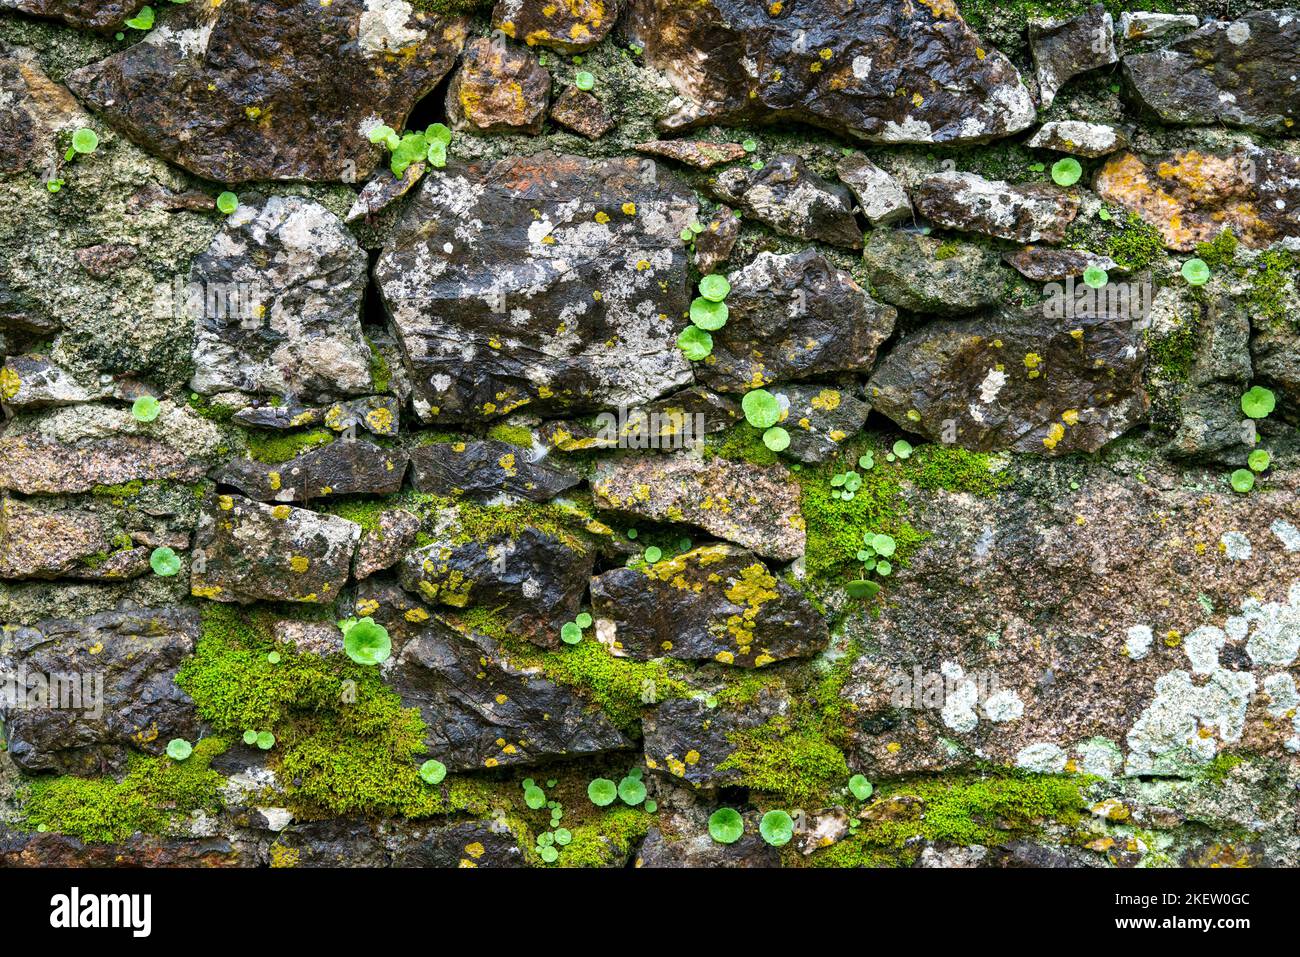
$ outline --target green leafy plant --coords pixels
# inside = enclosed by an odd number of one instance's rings
[[[239,203],[239,198],[234,192],[228,191],[224,191],[216,198],[216,206],[219,211],[227,216],[232,214],[238,209]]]
[[[255,742],[258,748],[262,750],[270,750],[274,745],[276,741],[275,735],[269,731],[261,731],[256,734]]]
[[[1252,490],[1255,484],[1255,476],[1253,472],[1248,469],[1238,469],[1231,473],[1230,480],[1231,486],[1236,491],[1243,494],[1248,493]]]
[[[713,301],[703,297],[696,297],[691,304],[689,314],[692,323],[697,327],[706,331],[716,331],[725,325],[729,317],[729,309],[725,302]]]
[[[744,827],[743,819],[739,812],[731,808],[723,807],[715,811],[710,817],[708,823],[708,828],[710,835],[714,841],[724,844],[733,844],[743,835]]]
[[[586,612],[582,612],[576,616],[575,621],[579,628],[584,629],[591,627],[593,623],[593,618],[591,614]]]
[[[79,155],[87,155],[95,152],[99,144],[98,135],[90,128],[83,127],[76,130],[73,134],[71,144],[65,155],[65,162],[71,162]]]
[[[1098,289],[1105,287],[1108,283],[1108,272],[1103,268],[1096,265],[1090,265],[1084,270],[1083,277],[1084,284],[1091,288]]]
[[[595,76],[591,73],[587,71],[580,71],[575,75],[574,84],[579,90],[585,91],[591,91],[595,85]]]
[[[277,651],[272,651],[267,654],[266,659],[270,664],[274,665],[279,664],[282,659],[280,653]]]
[[[534,784],[530,784],[524,789],[524,798],[526,806],[533,810],[537,810],[545,806],[547,802],[545,792]]]
[[[870,798],[874,790],[873,786],[869,780],[864,776],[860,774],[855,774],[849,779],[848,786],[850,791],[857,800],[864,801]]]
[[[133,17],[125,21],[125,25],[133,29],[144,31],[148,31],[154,26],[155,20],[155,12],[151,6],[146,5]]]
[[[771,810],[764,814],[760,822],[759,831],[764,840],[770,845],[779,847],[789,843],[793,836],[794,830],[794,822],[790,815],[783,810]]]
[[[618,798],[618,787],[612,780],[605,778],[596,778],[589,783],[587,791],[589,798],[594,805],[601,807],[605,807],[613,803]]]
[[[729,294],[731,288],[728,281],[723,275],[712,274],[703,277],[700,281],[699,286],[700,293],[703,298],[712,302],[722,302]]]
[[[1082,175],[1082,167],[1076,159],[1067,157],[1054,163],[1051,169],[1051,177],[1056,184],[1065,187],[1071,186],[1078,182]]]
[[[645,561],[649,564],[654,564],[660,561],[663,557],[663,550],[657,546],[651,545],[645,549],[643,556]]]
[[[344,634],[344,649],[348,657],[359,664],[371,666],[380,664],[389,658],[391,651],[391,640],[387,629],[377,623],[370,617],[364,617],[358,620],[350,619],[340,624]]]
[[[1206,284],[1211,277],[1211,270],[1207,263],[1199,258],[1192,258],[1183,263],[1180,273],[1189,285],[1198,286]]]
[[[765,446],[773,452],[781,452],[788,448],[791,442],[790,436],[786,429],[778,426],[775,426],[766,430],[763,435],[762,440]]]
[[[748,423],[753,427],[765,430],[777,424],[781,420],[782,412],[779,402],[773,394],[763,389],[757,389],[746,393],[742,400],[742,409]]]
[[[1256,449],[1250,453],[1247,460],[1249,468],[1254,472],[1259,473],[1264,471],[1271,465],[1271,455],[1267,450],[1261,449]]]
[[[1274,411],[1276,403],[1276,398],[1273,392],[1265,387],[1253,386],[1241,398],[1241,408],[1244,414],[1253,419],[1263,419]]]
[[[169,757],[177,761],[182,761],[190,757],[193,751],[191,743],[184,739],[180,738],[175,738],[170,741],[166,747],[166,752]]]
[[[562,625],[560,636],[562,641],[567,644],[574,645],[580,643],[583,637],[583,629],[575,622],[567,622]]]
[[[155,574],[161,577],[173,577],[180,571],[181,562],[174,550],[166,546],[161,546],[152,551],[150,557],[150,565]]]
[[[409,130],[400,135],[390,127],[382,124],[375,126],[368,135],[369,142],[384,146],[391,152],[390,169],[396,177],[401,178],[412,164],[418,161],[424,161],[434,168],[445,167],[452,138],[452,131],[442,123],[433,123],[422,132]]]
[[[893,443],[891,454],[898,459],[906,460],[911,456],[914,450],[912,445],[908,441],[900,439]]]
[[[711,354],[713,347],[713,341],[711,335],[706,331],[692,324],[684,329],[677,339],[677,344],[687,359],[691,361],[700,361],[706,358]]]
[[[646,795],[646,787],[640,778],[629,775],[621,780],[617,787],[619,798],[627,805],[634,806],[644,802]]]
[[[142,395],[135,400],[132,406],[132,415],[138,422],[147,423],[156,420],[160,414],[161,406],[157,399],[149,395]]]
[[[447,769],[443,763],[434,759],[430,759],[422,763],[419,769],[419,774],[422,780],[431,785],[437,785],[446,777]]]

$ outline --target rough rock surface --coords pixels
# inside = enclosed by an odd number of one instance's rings
[[[1026,144],[1031,147],[1044,148],[1087,158],[1102,156],[1127,147],[1130,143],[1127,134],[1122,130],[1106,125],[1073,120],[1046,122]]]
[[[774,159],[755,172],[739,168],[728,169],[718,176],[714,188],[720,197],[782,234],[849,248],[859,248],[863,240],[853,214],[850,194],[844,186],[827,182],[809,170],[800,156],[784,155]]]
[[[362,494],[387,495],[401,491],[408,461],[407,453],[384,449],[364,441],[336,441],[323,447],[306,452],[283,463],[269,464],[250,459],[237,460],[227,465],[217,476],[218,483],[233,488],[246,497],[262,502],[307,502],[311,500]]]
[[[551,77],[530,52],[490,38],[478,38],[467,44],[464,50],[460,68],[453,77],[447,92],[446,109],[454,129],[485,133],[517,132],[535,134],[541,131],[549,98]]]
[[[1112,15],[1099,2],[1085,12],[1070,19],[1030,21],[1029,36],[1039,87],[1039,97],[1043,107],[1050,106],[1060,88],[1074,76],[1118,62]]]
[[[836,167],[837,177],[848,186],[863,214],[873,226],[889,225],[910,218],[912,213],[912,207],[906,191],[900,183],[865,157],[857,153],[840,160]]]
[[[127,0],[123,2],[104,2],[100,0],[0,0],[0,7],[38,16],[56,18],[76,27],[105,31],[119,29],[125,20],[136,14],[144,5],[144,0]]]
[[[1049,184],[1014,185],[1001,181],[987,180],[973,173],[943,172],[926,178],[913,190],[913,200],[919,212],[939,225],[956,230],[1026,243],[1060,241],[1078,212],[1079,200]]]
[[[873,290],[882,300],[900,308],[915,312],[948,315],[976,311],[1000,301],[1002,276],[997,254],[978,246],[899,230],[877,229],[868,234],[863,253],[864,265]]]
[[[550,118],[561,126],[594,140],[598,139],[613,130],[617,124],[609,115],[599,100],[590,93],[580,90],[576,87],[568,87],[557,99],[551,109]]]
[[[435,443],[412,450],[412,484],[418,491],[447,496],[462,494],[477,501],[489,502],[500,497],[514,497],[536,502],[545,501],[578,484],[581,476],[535,460],[532,451],[502,441],[489,440],[478,442]]]
[[[1115,270],[1118,266],[1111,258],[1079,250],[1063,249],[1041,246],[1027,246],[1019,251],[1002,253],[1002,260],[1014,268],[1027,279],[1039,282],[1049,282],[1082,276],[1087,268],[1094,265],[1107,270]]]
[[[806,463],[816,463],[829,460],[839,452],[843,444],[862,429],[870,412],[870,406],[848,391],[830,386],[812,383],[775,385],[768,388],[784,411],[779,424],[789,433],[790,444],[786,452],[790,457]]]
[[[543,0],[499,0],[492,12],[492,27],[507,36],[531,45],[538,45],[570,53],[581,52],[600,42],[613,27],[619,12],[619,0],[567,0],[563,3],[548,3]]]

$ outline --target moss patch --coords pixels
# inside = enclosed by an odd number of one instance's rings
[[[247,442],[249,454],[258,461],[269,464],[278,464],[289,460],[304,452],[333,442],[336,437],[329,429],[319,428],[300,432],[294,432],[286,434],[255,431],[248,433]]]

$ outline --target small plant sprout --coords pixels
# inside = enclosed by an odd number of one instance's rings
[[[65,162],[71,162],[79,155],[87,155],[95,152],[99,144],[98,135],[90,128],[83,127],[76,130],[73,134],[70,146],[65,155]]]
[[[725,326],[729,316],[729,309],[725,303],[712,301],[701,296],[694,299],[691,304],[689,314],[692,323],[699,328],[708,331],[715,331]]]
[[[155,574],[161,577],[173,577],[180,571],[181,562],[174,550],[166,546],[161,546],[152,551],[150,557],[150,565]]]
[[[1248,466],[1253,472],[1260,473],[1268,469],[1271,463],[1271,456],[1269,452],[1263,449],[1256,449],[1249,454],[1248,459]]]
[[[794,822],[790,815],[784,810],[774,810],[766,812],[760,822],[759,831],[764,840],[770,845],[776,847],[784,846],[792,839],[794,831]]]
[[[648,813],[655,813],[657,810],[657,802],[652,799],[646,799],[643,806]]]
[[[742,400],[742,409],[748,423],[753,427],[765,430],[777,424],[783,415],[779,402],[773,394],[763,389],[757,389],[746,393]]]
[[[166,747],[166,752],[169,757],[176,761],[183,761],[192,755],[193,748],[190,742],[182,738],[176,738],[169,741]]]
[[[276,739],[273,733],[269,731],[262,731],[257,733],[255,741],[258,748],[262,750],[269,750],[274,746]]]
[[[618,785],[618,795],[623,802],[631,807],[642,803],[646,797],[646,787],[640,778],[629,775],[621,780]]]
[[[155,20],[155,12],[151,6],[146,5],[140,9],[138,13],[132,18],[125,21],[125,25],[133,29],[144,31],[148,31],[154,26]]]
[[[548,843],[547,845],[539,845],[537,849],[540,858],[547,864],[555,863],[558,859],[559,853],[555,847]],[[554,840],[552,835],[549,840]]]
[[[1084,270],[1083,277],[1084,284],[1096,290],[1105,287],[1108,283],[1108,273],[1105,269],[1097,265],[1090,265]]]
[[[657,546],[652,545],[645,549],[644,556],[644,560],[649,564],[654,564],[660,561],[663,557],[662,549]]]
[[[869,471],[874,468],[875,465],[873,452],[868,451],[859,457],[858,464],[864,471]]]
[[[722,302],[728,295],[731,288],[726,278],[717,274],[712,274],[704,277],[700,280],[699,289],[701,296],[707,300],[714,302]]]
[[[554,830],[553,836],[555,844],[562,846],[568,846],[572,840],[572,833],[566,828],[559,827]]]
[[[787,430],[778,426],[775,426],[766,430],[762,436],[762,440],[765,446],[770,450],[774,452],[779,452],[783,451],[789,447],[791,440],[790,436]]]
[[[589,798],[594,805],[601,807],[605,807],[613,803],[618,797],[618,787],[612,780],[605,778],[596,778],[589,783],[587,791]]]
[[[871,797],[874,790],[873,786],[869,780],[864,776],[860,774],[855,774],[849,779],[848,788],[855,798],[860,801],[864,801]]]
[[[695,325],[690,325],[682,331],[677,340],[677,345],[687,359],[691,361],[700,361],[706,358],[712,353],[713,345],[712,335]]]
[[[136,421],[144,423],[152,422],[158,418],[161,408],[157,399],[149,395],[142,395],[135,400],[132,406],[132,416]]]
[[[389,658],[391,651],[391,640],[386,628],[378,624],[370,617],[365,617],[358,620],[349,620],[340,623],[344,636],[344,648],[347,655],[356,663],[369,666],[378,665]]]
[[[1054,163],[1051,169],[1051,178],[1058,185],[1065,187],[1073,186],[1082,176],[1082,167],[1076,158],[1065,158]]]
[[[594,620],[591,614],[587,612],[582,612],[576,616],[575,621],[579,628],[584,629],[591,627]],[[553,782],[552,784],[548,786],[554,786]]]
[[[1182,266],[1180,272],[1183,277],[1189,285],[1198,286],[1206,284],[1211,277],[1210,267],[1202,259],[1193,258],[1186,261]]]
[[[749,138],[744,140],[741,145],[745,152],[752,153],[758,149],[758,144],[753,138]]]
[[[588,71],[580,71],[575,75],[574,84],[580,91],[589,92],[594,88],[596,80],[594,75]]]
[[[845,584],[845,592],[851,598],[863,600],[873,598],[880,590],[880,583],[867,579],[855,579]]]
[[[543,808],[546,804],[546,797],[545,792],[533,783],[524,790],[524,798],[526,806],[534,811]]]
[[[892,454],[897,458],[903,460],[909,459],[914,450],[912,445],[908,441],[900,439],[895,442],[892,447]]]
[[[1273,392],[1265,387],[1254,386],[1241,397],[1241,408],[1244,414],[1253,419],[1263,419],[1273,412],[1276,404],[1276,398]]]
[[[708,828],[710,835],[714,841],[724,844],[733,844],[743,835],[744,829],[743,819],[739,812],[731,808],[723,807],[714,812],[710,817],[708,823]]]
[[[238,208],[240,202],[236,193],[229,191],[224,191],[217,197],[216,206],[221,213],[228,216],[234,213]]]
[[[267,654],[266,659],[269,664],[274,665],[279,664],[282,659],[280,652],[273,650]]]
[[[696,237],[705,230],[705,226],[698,221],[694,221],[681,231],[680,238],[686,243],[690,244],[694,243]]]
[[[1230,482],[1233,489],[1237,492],[1243,494],[1249,493],[1253,488],[1255,484],[1255,476],[1253,472],[1248,469],[1237,469],[1230,475]]]
[[[424,782],[431,785],[437,785],[446,777],[447,769],[443,763],[434,759],[430,759],[422,763],[419,769],[419,775]]]
[[[843,500],[852,500],[855,496],[862,483],[862,476],[853,470],[833,475],[829,481],[832,488],[831,495],[832,499]]]
[[[251,730],[245,730],[242,737],[243,742],[247,745],[255,745],[257,742],[258,732],[250,729]]]
[[[571,645],[575,645],[581,642],[583,637],[583,629],[574,621],[563,623],[560,633],[561,640],[565,643]]]
[[[436,168],[441,168],[446,165],[448,152],[452,138],[452,131],[443,123],[433,123],[422,132],[408,131],[399,135],[394,129],[382,124],[375,125],[367,135],[370,142],[387,148],[391,152],[390,169],[400,180],[413,163],[423,161]]]

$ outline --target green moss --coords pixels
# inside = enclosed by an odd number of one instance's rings
[[[28,785],[22,802],[28,826],[72,835],[90,843],[117,843],[137,832],[163,834],[174,820],[200,810],[216,811],[219,805],[218,790],[225,779],[209,767],[211,760],[227,748],[223,738],[207,738],[196,743],[190,757],[181,763],[166,757],[132,757],[126,774],[122,779],[63,776],[35,781]]]
[[[685,696],[690,690],[683,682],[673,677],[662,661],[639,662],[624,658],[615,658],[598,642],[589,638],[578,644],[544,652],[538,661],[546,677],[557,683],[578,688],[604,712],[615,725],[625,730],[633,730],[647,706],[666,699]]]
[[[109,498],[120,501],[138,496],[145,486],[143,480],[136,479],[125,483],[105,485],[97,485],[92,488],[91,493],[96,496]]]
[[[1245,758],[1240,755],[1224,752],[1219,752],[1212,761],[1202,767],[1199,773],[1202,780],[1216,787],[1222,786],[1234,768],[1246,762]]]
[[[775,796],[793,805],[815,801],[835,787],[843,785],[850,775],[846,758],[840,749],[823,738],[799,731],[788,718],[778,717],[757,728],[732,733],[729,738],[736,749],[718,766],[718,772],[735,772],[734,783]]]
[[[1270,249],[1260,254],[1251,266],[1248,300],[1253,319],[1258,323],[1266,323],[1277,326],[1287,322],[1300,326],[1300,317],[1289,315],[1286,297],[1288,289],[1294,294],[1300,290],[1300,255],[1283,249]]]
[[[706,455],[713,455],[733,461],[743,461],[762,466],[772,465],[780,460],[779,455],[766,447],[762,441],[762,431],[751,426],[747,423],[741,422],[720,433],[708,437],[706,441]]]
[[[905,475],[915,486],[929,490],[942,489],[951,492],[964,492],[983,497],[992,496],[1012,482],[1009,475],[991,470],[991,458],[988,454],[973,452],[953,446],[931,443],[917,448],[904,471]]]
[[[533,443],[533,436],[531,430],[522,426],[513,426],[506,423],[498,423],[490,428],[487,433],[489,438],[529,450]]]
[[[1238,241],[1234,232],[1229,228],[1219,233],[1212,241],[1196,244],[1196,255],[1213,269],[1224,267],[1231,265],[1235,257],[1238,246]]]
[[[1156,378],[1165,382],[1186,383],[1190,377],[1201,339],[1201,323],[1197,320],[1184,322],[1159,337],[1147,332],[1148,366]]]
[[[285,434],[259,430],[248,432],[247,440],[249,455],[258,461],[269,464],[277,464],[285,462],[310,449],[329,444],[336,438],[335,433],[325,427],[299,432],[292,432]]]
[[[1138,272],[1148,268],[1165,255],[1162,239],[1158,229],[1130,212],[1126,219],[1113,234],[1107,237],[1107,252],[1121,269],[1133,272]]]
[[[191,393],[188,400],[189,407],[200,416],[214,422],[222,423],[229,422],[238,409],[232,406],[212,402],[206,397],[195,393]]]
[[[624,858],[635,844],[643,838],[656,818],[639,807],[612,806],[594,815],[588,820],[571,826],[572,842],[562,850],[557,865],[568,868],[604,867]],[[566,808],[574,806],[566,803]]]
[[[943,261],[955,257],[960,252],[960,244],[955,241],[950,240],[942,243],[935,249],[934,258],[939,261]]]
[[[369,368],[373,391],[380,394],[387,392],[391,382],[391,369],[387,360],[375,344],[367,336],[365,340],[370,352],[370,361]]]
[[[491,6],[494,0],[412,0],[412,4],[416,9],[421,11],[445,14],[457,14],[468,13]]]

